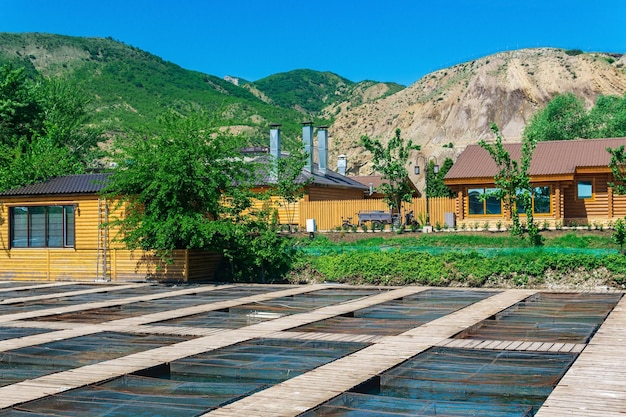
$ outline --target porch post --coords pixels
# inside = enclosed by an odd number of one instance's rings
[[[558,183],[554,184],[554,211],[555,221],[563,220],[563,213],[561,201],[562,192],[561,189],[561,183]]]
[[[609,219],[613,218],[614,214],[614,207],[613,188],[609,186],[607,190],[608,204],[608,212],[607,214]]]
[[[457,221],[463,221],[465,217],[464,200],[464,189],[462,188],[461,187],[457,193]]]

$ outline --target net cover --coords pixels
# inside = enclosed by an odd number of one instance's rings
[[[446,315],[496,294],[492,291],[471,291],[435,289],[423,291],[413,295],[390,301],[356,311],[350,314],[334,317],[292,329],[296,331],[359,334],[384,335],[396,335],[413,328]]]
[[[361,349],[367,345],[360,343],[310,341],[270,339],[257,339],[172,362],[169,366],[148,375],[129,375],[96,385],[70,391],[17,406],[9,411],[0,412],[0,416],[20,415],[15,413],[28,412],[27,416],[108,416],[175,417],[196,416],[296,376]]]
[[[359,392],[345,393],[313,410],[301,415],[306,417],[337,416],[447,416],[520,417],[533,416],[577,356],[570,354],[535,352],[521,352],[434,348],[381,375],[379,382]]]
[[[587,343],[621,298],[622,294],[564,293],[539,293],[507,309],[461,333],[455,337],[488,340],[510,340],[564,343]]]

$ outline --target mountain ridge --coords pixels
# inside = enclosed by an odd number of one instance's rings
[[[125,130],[154,128],[157,115],[169,107],[184,112],[191,108],[202,108],[214,113],[223,128],[246,135],[252,145],[267,145],[269,124],[281,123],[285,148],[300,146],[301,122],[311,121],[317,125],[330,125],[330,167],[334,168],[338,154],[348,155],[348,174],[371,174],[371,158],[357,143],[362,134],[386,141],[400,128],[403,136],[421,145],[423,158],[434,157],[442,162],[445,157],[455,158],[467,144],[491,138],[490,123],[495,121],[507,141],[519,140],[522,130],[532,116],[557,94],[571,92],[583,98],[589,108],[600,95],[623,95],[626,91],[626,57],[620,54],[598,52],[593,53],[555,48],[534,48],[502,52],[459,64],[427,74],[409,86],[371,81],[353,82],[335,73],[301,69],[271,75],[260,80],[250,81],[232,75],[224,78],[185,69],[149,53],[110,38],[88,38],[36,33],[13,34],[0,32],[0,64],[8,62],[25,67],[28,73],[65,77],[81,85],[91,97],[96,121],[112,135],[124,134]],[[423,180],[411,174],[418,183]],[[418,162],[417,153],[412,162]]]

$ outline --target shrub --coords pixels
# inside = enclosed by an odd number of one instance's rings
[[[618,219],[614,225],[614,231],[612,236],[613,241],[620,246],[620,252],[624,253],[623,252],[623,246],[626,240],[626,225],[622,219]]]
[[[583,52],[583,51],[579,49],[568,49],[570,50],[565,50],[565,53],[569,56],[576,56],[584,53]]]

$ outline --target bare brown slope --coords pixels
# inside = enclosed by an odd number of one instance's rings
[[[499,126],[507,141],[519,141],[522,130],[533,114],[557,94],[571,92],[584,98],[590,107],[599,95],[623,95],[626,91],[625,57],[612,57],[606,54],[585,54],[570,56],[560,49],[540,48],[504,52],[435,72],[424,77],[406,89],[383,99],[340,112],[332,129],[331,148],[332,168],[336,155],[347,154],[349,173],[365,175],[370,174],[369,161],[371,157],[355,144],[362,134],[386,140],[391,137],[396,128],[401,128],[403,137],[419,143],[426,155],[435,155],[440,159],[458,154],[466,145],[491,136],[489,126],[492,121]],[[455,145],[453,149],[441,147],[451,142]]]

